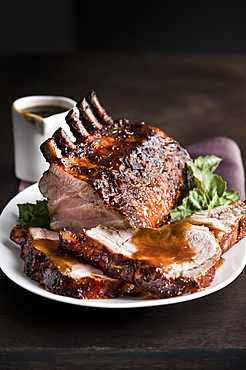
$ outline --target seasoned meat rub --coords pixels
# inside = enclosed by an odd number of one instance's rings
[[[100,224],[117,228],[136,227],[142,227],[151,228],[160,226],[167,218],[172,208],[174,208],[193,186],[193,181],[190,174],[186,169],[185,162],[191,158],[186,151],[177,142],[160,130],[149,126],[142,122],[133,124],[124,119],[112,120],[101,106],[94,92],[92,92],[77,104],[78,112],[71,110],[66,119],[69,127],[76,139],[74,143],[61,128],[52,137],[42,144],[41,149],[46,159],[50,164],[49,170],[44,174],[39,183],[40,192],[48,199],[48,207],[51,219],[51,228],[57,231],[62,227],[66,227],[72,231],[79,232],[84,228],[90,228]]]

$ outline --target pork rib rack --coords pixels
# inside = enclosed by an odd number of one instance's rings
[[[125,119],[113,120],[106,112],[93,91],[79,102],[77,107],[69,112],[66,121],[76,141],[72,141],[63,129],[57,130],[52,137],[42,144],[41,151],[50,165],[49,171],[44,174],[39,183],[40,191],[48,200],[48,207],[51,219],[51,229],[58,231],[61,227],[65,227],[72,231],[76,232],[99,225],[113,226],[118,228],[133,227],[144,227],[148,228],[159,227],[168,216],[172,208],[176,206],[193,185],[192,179],[186,168],[185,162],[191,159],[186,150],[181,147],[179,143],[160,130],[149,126],[143,122],[131,123]]]

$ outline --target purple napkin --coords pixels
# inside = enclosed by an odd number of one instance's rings
[[[238,191],[244,201],[245,197],[245,177],[243,164],[240,150],[236,142],[231,139],[224,137],[215,137],[190,145],[186,148],[193,160],[200,156],[215,155],[223,159],[215,171],[223,180],[227,182],[227,189],[233,188],[233,189]],[[19,187],[19,192],[23,190],[32,184],[27,182],[21,181]]]
[[[216,155],[218,157],[223,159],[215,171],[215,173],[222,177],[223,180],[227,182],[227,189],[233,189],[239,192],[242,200],[246,199],[245,198],[245,176],[243,164],[240,150],[236,142],[226,137],[213,137],[198,143],[193,144],[186,147],[193,160],[200,156],[212,155]]]
[[[20,181],[19,188],[18,187],[18,192],[21,192],[22,191],[33,184],[34,183],[24,181]]]

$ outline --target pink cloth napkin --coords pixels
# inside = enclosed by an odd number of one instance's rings
[[[245,197],[245,176],[241,153],[240,149],[236,142],[231,139],[224,137],[214,137],[203,141],[190,145],[186,148],[193,159],[195,159],[200,156],[212,155],[212,154],[222,158],[222,162],[220,163],[218,167],[215,171],[223,180],[227,182],[227,187],[228,189],[232,188],[238,191],[244,201]],[[32,183],[21,181],[19,185],[19,192],[23,190],[32,184]]]

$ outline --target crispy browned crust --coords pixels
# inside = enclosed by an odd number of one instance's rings
[[[238,226],[239,222],[238,221],[236,226],[235,224],[232,228],[225,233],[224,233],[223,237],[219,238],[216,237],[216,239],[221,247],[222,253],[223,254],[234,245],[237,241],[237,234]]]
[[[185,162],[191,159],[188,153],[173,139],[160,130],[149,126],[142,122],[131,124],[126,119],[112,120],[98,102],[94,92],[78,103],[80,115],[78,118],[74,110],[67,115],[67,122],[76,139],[75,144],[69,139],[64,130],[60,129],[40,147],[48,163],[54,163],[62,169],[64,173],[89,183],[100,195],[103,203],[126,218],[131,227],[157,227],[167,218],[172,208],[176,206],[194,185],[192,178],[186,167]]]
[[[237,231],[237,237],[236,242],[237,242],[243,239],[246,235],[246,216],[244,217],[242,217],[239,221],[239,223]],[[244,202],[245,204],[246,202],[246,201]]]
[[[206,271],[206,274],[200,276],[198,280],[192,278],[178,278],[174,279],[166,276],[159,269],[147,261],[129,258],[121,254],[113,253],[100,243],[90,238],[84,233],[73,233],[64,229],[60,231],[60,237],[58,247],[64,250],[70,251],[84,262],[89,263],[103,271],[106,274],[115,278],[119,278],[128,283],[133,284],[138,288],[143,289],[150,293],[154,298],[168,298],[196,292],[211,285],[214,278],[217,266],[217,262]]]
[[[215,237],[219,244],[221,248],[222,252],[222,254],[226,252],[228,250],[235,244],[241,240],[246,236],[246,216],[241,219],[236,221],[235,225],[233,225],[230,229],[223,233],[222,232],[220,237]]]
[[[98,277],[84,277],[81,279],[74,279],[63,274],[55,264],[41,251],[35,248],[32,244],[32,239],[29,233],[25,229],[20,226],[17,226],[12,229],[10,237],[13,241],[21,246],[21,257],[24,261],[24,273],[30,278],[38,283],[47,290],[55,294],[81,299],[98,299],[115,298],[123,295],[130,288],[124,282],[117,279],[105,279]]]
[[[24,253],[22,251],[22,250],[24,247],[25,242],[26,244],[27,236],[27,231],[24,227],[20,225],[16,225],[11,231],[10,234],[10,239],[16,243],[17,244],[21,246],[21,254]],[[21,255],[21,259],[22,257],[25,261],[25,257],[23,254],[23,256]]]

